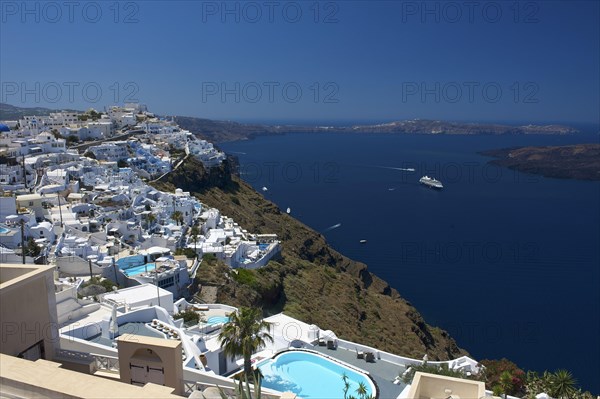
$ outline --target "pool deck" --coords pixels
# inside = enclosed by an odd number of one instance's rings
[[[222,309],[210,309],[206,310],[196,310],[197,313],[201,316],[202,316],[205,321],[212,317],[223,317],[228,316],[231,312],[230,310]]]
[[[311,349],[354,366],[368,372],[377,385],[379,390],[379,399],[394,399],[398,397],[406,385],[402,381],[398,384],[394,384],[394,379],[401,373],[406,370],[402,367],[393,363],[378,359],[373,362],[367,362],[363,359],[357,359],[355,351],[338,348],[333,350],[326,347],[318,346],[309,346],[305,349]]]

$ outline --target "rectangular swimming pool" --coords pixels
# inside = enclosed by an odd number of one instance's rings
[[[147,271],[149,272],[154,270],[156,266],[155,262],[151,263],[146,263],[146,257],[143,255],[132,255],[120,259],[116,262],[118,266],[123,272],[126,276],[134,276],[143,273]]]
[[[134,276],[143,273],[147,271],[149,272],[154,270],[156,265],[155,263],[146,263],[148,264],[144,264],[137,266],[130,267],[126,269],[122,269],[124,273],[128,276]]]

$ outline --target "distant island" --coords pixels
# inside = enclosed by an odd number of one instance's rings
[[[251,139],[259,136],[292,133],[321,133],[325,132],[334,133],[379,133],[402,134],[434,134],[457,135],[532,135],[536,134],[553,135],[566,135],[578,133],[578,130],[568,126],[558,125],[530,125],[518,126],[495,124],[450,122],[435,120],[423,120],[419,119],[369,125],[331,126],[245,124],[228,121],[220,121],[191,117],[178,116],[174,119],[182,127],[198,134],[207,140],[218,143],[223,142]]]
[[[473,123],[415,119],[367,125],[331,126],[248,124],[231,121],[222,121],[196,117],[176,116],[174,121],[184,129],[194,132],[204,139],[214,143],[245,140],[265,135],[276,135],[290,133],[374,133],[409,134],[478,135],[566,135],[578,133],[577,129],[562,125],[526,125],[520,126],[486,123]],[[4,103],[0,103],[0,120],[17,120],[27,115],[45,116],[58,111],[40,107],[29,108],[19,107]],[[81,112],[74,110],[65,110],[75,112]]]
[[[17,120],[21,119],[25,116],[46,116],[51,113],[63,111],[70,112],[83,112],[78,110],[66,109],[62,110],[52,109],[41,107],[20,107],[5,103],[0,103],[0,121]]]
[[[547,177],[586,180],[600,180],[600,144],[575,144],[577,145],[532,147],[510,148],[485,151],[480,154],[497,158],[489,162],[523,172],[537,174]]]

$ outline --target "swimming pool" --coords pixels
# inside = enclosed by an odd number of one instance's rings
[[[133,276],[146,272],[146,270],[149,272],[154,270],[156,265],[154,264],[156,263],[149,263],[141,265],[130,267],[126,269],[122,269],[124,273],[128,276]]]
[[[212,316],[207,319],[206,324],[211,325],[216,324],[225,323],[229,322],[230,318],[226,316]]]
[[[116,263],[119,267],[120,268],[124,270],[134,266],[136,266],[144,264],[146,259],[144,255],[138,255],[133,255],[124,257],[117,260]]]
[[[282,392],[290,391],[303,398],[328,398],[335,399],[344,397],[344,383],[342,379],[343,374],[347,375],[350,387],[347,393],[348,396],[360,397],[356,391],[360,382],[365,384],[367,391],[367,398],[376,395],[376,389],[372,381],[367,375],[349,368],[341,364],[328,359],[320,355],[304,351],[288,351],[257,365],[264,377],[262,386]]]
[[[1,226],[0,226],[0,234],[4,234],[9,232],[11,230],[5,227]]]
[[[145,255],[133,255],[126,257],[120,259],[116,262],[118,266],[123,272],[126,276],[134,276],[143,273],[147,270],[147,271],[151,271],[155,269],[155,263],[145,263]]]

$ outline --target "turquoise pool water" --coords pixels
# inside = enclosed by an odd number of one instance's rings
[[[151,271],[155,269],[155,263],[145,263],[145,257],[142,255],[132,255],[118,260],[116,262],[119,268],[128,276],[134,276],[143,273],[147,270],[147,271]]]
[[[288,351],[257,365],[264,377],[262,385],[267,388],[283,391],[290,391],[303,398],[326,399],[340,399],[344,397],[344,384],[342,378],[344,372],[348,377],[349,386],[348,396],[360,397],[356,391],[360,382],[364,383],[367,389],[367,397],[375,395],[376,391],[374,384],[367,376],[317,354],[301,351]]]
[[[4,234],[9,232],[10,230],[8,228],[2,227],[0,225],[0,234]]]
[[[133,256],[129,256],[121,258],[116,261],[116,264],[123,270],[127,269],[134,266],[138,266],[143,264],[145,263],[145,259],[144,255],[131,255]]]
[[[211,325],[216,324],[225,323],[229,322],[230,318],[226,316],[212,316],[207,319],[206,324]]]
[[[142,265],[130,267],[126,269],[122,269],[124,273],[128,276],[133,276],[146,272],[146,270],[149,272],[154,270],[155,268],[155,263],[148,263]]]

